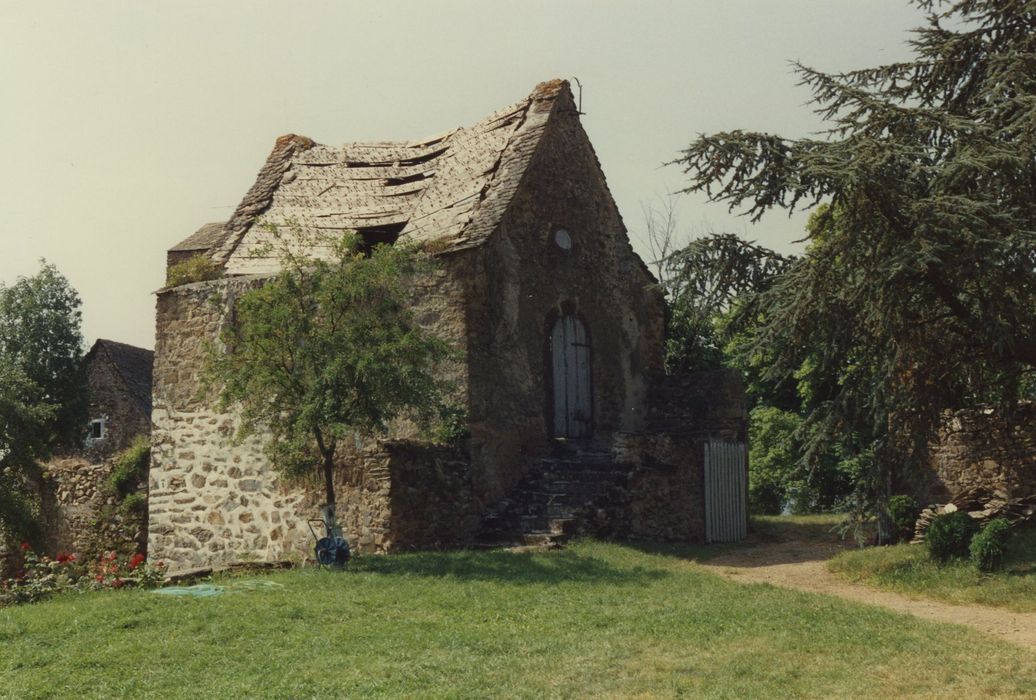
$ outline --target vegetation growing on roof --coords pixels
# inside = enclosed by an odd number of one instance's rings
[[[222,268],[207,255],[203,253],[199,253],[172,265],[167,269],[166,287],[170,288],[190,283],[216,279],[222,276]]]

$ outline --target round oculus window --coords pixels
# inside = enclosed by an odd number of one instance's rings
[[[561,249],[565,251],[570,251],[572,247],[572,238],[566,229],[557,229],[554,234],[553,239],[555,244]]]

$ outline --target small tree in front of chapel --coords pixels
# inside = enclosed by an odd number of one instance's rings
[[[329,242],[332,255],[319,259],[303,254],[283,252],[281,271],[265,283],[236,298],[232,323],[227,324],[220,336],[222,348],[212,348],[208,358],[206,384],[218,392],[222,409],[236,408],[241,418],[239,438],[258,433],[265,436],[265,450],[275,468],[289,478],[317,473],[322,475],[326,497],[326,525],[333,528],[335,499],[334,470],[343,445],[386,433],[392,420],[405,417],[426,428],[444,415],[448,387],[438,370],[451,354],[449,344],[417,324],[409,302],[409,286],[432,265],[428,257],[414,247],[381,245],[364,252],[355,236],[347,235]]]

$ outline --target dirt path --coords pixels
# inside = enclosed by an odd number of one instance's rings
[[[843,581],[827,570],[826,561],[840,549],[838,545],[812,542],[792,541],[761,544],[715,557],[700,563],[705,567],[731,580],[742,582],[764,582],[777,586],[809,592],[827,594],[858,602],[875,605],[928,620],[969,626],[991,636],[1036,651],[1036,613],[1018,613],[1004,609],[973,605],[956,605],[930,600],[913,598]]]

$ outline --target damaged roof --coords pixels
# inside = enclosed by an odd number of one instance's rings
[[[224,266],[227,274],[257,274],[278,270],[277,240],[319,256],[323,248],[318,239],[336,231],[359,230],[426,244],[435,241],[437,251],[458,250],[482,244],[495,229],[526,170],[560,95],[572,100],[566,81],[555,80],[539,84],[526,99],[500,110],[471,127],[456,129],[438,137],[406,142],[353,143],[335,147],[318,144],[305,137],[293,135],[280,136],[254,184],[228,222],[218,231],[204,227],[175,248],[211,241],[213,258]]]
[[[149,416],[152,410],[152,379],[154,351],[111,340],[98,339],[84,358],[84,362],[88,362],[100,355],[106,357],[124,384],[132,398],[133,398]]]
[[[202,226],[196,232],[173,247],[168,252],[184,252],[207,251],[222,244],[226,222],[213,222]]]

